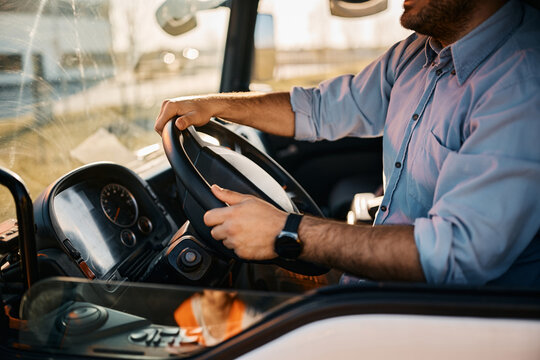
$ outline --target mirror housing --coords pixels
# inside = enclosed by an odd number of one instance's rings
[[[342,17],[362,17],[372,15],[386,10],[388,5],[386,0],[330,0],[330,10],[332,15]]]
[[[216,8],[223,5],[225,1],[223,0],[166,0],[157,10],[155,16],[160,27],[169,35],[176,36],[183,34],[193,29],[197,26],[196,18],[195,16],[198,11]]]

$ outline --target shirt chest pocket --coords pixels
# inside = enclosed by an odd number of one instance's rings
[[[409,150],[409,155],[412,156],[410,165],[408,166],[407,187],[408,195],[413,198],[429,210],[433,204],[433,199],[435,187],[443,164],[449,153],[454,151],[443,145],[432,131],[428,131],[424,139],[426,141],[421,141],[417,147]]]

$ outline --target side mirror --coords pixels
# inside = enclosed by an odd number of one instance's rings
[[[372,15],[383,11],[387,9],[387,0],[330,0],[330,10],[332,15],[342,17],[362,17]]]
[[[224,4],[225,0],[167,0],[156,10],[156,19],[161,28],[170,35],[177,36],[187,32],[193,29],[197,26],[196,18],[195,16],[198,11],[210,9],[218,7]]]

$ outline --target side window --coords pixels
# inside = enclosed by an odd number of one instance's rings
[[[399,18],[403,10],[401,0],[389,0],[387,9],[377,14],[359,18],[344,18],[330,15],[329,0],[261,0],[255,33],[255,56],[251,86],[252,90],[270,91],[268,90],[287,91],[293,86],[315,86],[323,80],[347,73],[358,73],[368,64],[379,56],[394,43],[406,37],[410,32],[401,27]]]

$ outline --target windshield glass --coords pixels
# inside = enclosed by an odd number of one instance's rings
[[[403,12],[403,0],[388,0],[387,8],[383,11],[369,16],[353,18],[338,17],[331,14],[328,0],[259,0],[259,11],[255,32],[255,57],[251,88],[255,90],[289,91],[293,86],[311,87],[333,77],[349,73],[356,74],[387,50],[392,45],[408,36],[411,32],[400,25],[399,18]]]
[[[199,289],[187,287],[142,284],[114,283],[69,280],[56,278],[39,282],[33,286],[24,299],[20,311],[26,325],[26,330],[20,332],[16,344],[42,352],[70,354],[77,356],[101,356],[108,357],[112,355],[165,357],[169,354],[183,356],[227,340],[262,319],[277,306],[301,297],[290,295],[264,292]]]
[[[0,165],[16,172],[23,178],[33,199],[56,178],[77,167],[95,161],[112,161],[134,169],[160,152],[161,139],[153,130],[153,123],[164,98],[218,91],[230,9],[222,7],[196,11],[191,8],[193,14],[184,33],[176,36],[170,35],[161,28],[156,18],[156,12],[164,0],[51,0],[29,1],[8,0],[0,2],[0,22],[3,31],[0,37],[0,159]],[[0,210],[0,220],[16,216],[13,207],[4,205]],[[11,205],[11,198],[5,189],[0,189],[0,202]],[[187,7],[189,2],[181,2]]]

